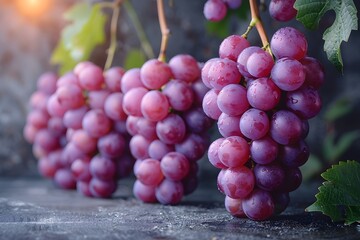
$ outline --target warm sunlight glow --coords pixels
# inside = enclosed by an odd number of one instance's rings
[[[52,0],[17,0],[16,3],[17,9],[18,7],[19,12],[24,15],[32,18],[36,18],[40,17],[47,11],[48,11],[51,5]]]

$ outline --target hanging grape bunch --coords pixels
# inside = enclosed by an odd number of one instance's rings
[[[205,115],[201,107],[202,98],[208,89],[200,80],[200,69],[196,60],[189,55],[182,54],[173,57],[168,64],[156,59],[149,60],[139,69],[131,69],[123,76],[122,90],[125,94],[123,104],[124,111],[129,115],[126,124],[128,132],[133,136],[130,141],[130,151],[137,160],[134,169],[137,180],[134,185],[134,193],[137,198],[145,202],[159,202],[163,204],[178,204],[183,196],[194,191],[197,185],[197,173],[198,169],[197,162],[205,153],[207,146],[205,133],[212,124],[212,120]]]
[[[31,96],[30,104],[32,109],[28,116],[27,123],[24,129],[25,138],[33,145],[33,153],[39,160],[38,164],[39,172],[45,177],[53,179],[58,186],[65,189],[76,189],[83,195],[94,197],[109,197],[116,191],[118,179],[126,176],[131,172],[134,160],[128,151],[129,136],[126,131],[125,124],[127,116],[122,109],[121,103],[123,95],[120,91],[120,83],[124,70],[119,67],[113,67],[104,72],[101,68],[89,62],[80,62],[73,71],[68,73],[58,79],[54,74],[48,73],[41,76],[38,82],[38,90]]]
[[[309,148],[305,141],[309,129],[308,120],[319,113],[321,106],[321,102],[318,91],[324,80],[323,68],[317,60],[307,56],[307,42],[305,36],[295,28],[285,27],[280,29],[273,35],[269,45],[265,35],[260,33],[265,47],[251,46],[244,36],[232,35],[223,40],[219,48],[219,58],[213,58],[206,62],[202,70],[202,79],[205,85],[211,89],[205,96],[203,102],[203,109],[208,116],[217,121],[218,129],[222,137],[212,142],[208,150],[208,157],[211,164],[220,169],[217,180],[218,189],[225,194],[225,208],[233,215],[239,217],[247,217],[254,220],[264,220],[285,210],[289,202],[289,192],[293,191],[298,188],[302,180],[302,176],[299,167],[305,163],[309,156]]]

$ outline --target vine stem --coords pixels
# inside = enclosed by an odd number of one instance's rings
[[[168,43],[169,36],[170,34],[170,30],[168,29],[164,11],[163,0],[157,0],[157,9],[158,13],[159,21],[162,37],[161,42],[160,51],[159,55],[158,60],[165,62],[166,60],[166,51]]]
[[[269,41],[262,22],[260,17],[258,5],[256,0],[249,0],[251,13],[251,19],[252,17],[251,23],[255,24],[255,26],[260,37],[264,48],[267,52],[268,50],[271,55],[271,51],[269,45]],[[252,28],[250,23],[250,27]]]
[[[149,59],[154,58],[155,55],[150,43],[147,37],[140,21],[135,10],[130,1],[127,0],[123,3],[127,13],[130,18],[132,22],[136,32],[140,41],[141,46],[145,54]]]
[[[113,61],[117,47],[117,35],[118,21],[120,14],[120,7],[123,0],[117,0],[116,2],[115,0],[113,7],[113,11],[110,28],[110,45],[108,50],[108,54],[105,65],[104,69],[106,70],[110,68],[113,62]]]

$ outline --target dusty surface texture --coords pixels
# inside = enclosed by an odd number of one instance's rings
[[[267,221],[257,222],[246,219],[240,219],[234,218],[228,214],[223,206],[223,197],[217,190],[203,184],[195,193],[185,198],[179,206],[164,206],[156,204],[144,204],[134,199],[131,193],[131,180],[123,181],[113,199],[95,199],[85,198],[74,192],[57,189],[49,182],[39,179],[34,178],[30,179],[0,179],[0,239],[143,239],[209,239],[213,240],[228,239],[352,239],[360,239],[360,230],[358,225],[345,226],[340,223],[333,223],[326,217],[320,214],[304,212],[304,207],[310,203],[309,196],[313,196],[317,184],[305,185],[292,194],[292,201],[288,209],[281,215]]]

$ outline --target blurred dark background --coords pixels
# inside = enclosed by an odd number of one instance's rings
[[[51,54],[59,38],[61,29],[66,25],[61,15],[75,3],[81,1],[69,0],[0,0],[0,176],[38,176],[36,165],[36,159],[32,156],[31,146],[23,139],[22,132],[28,110],[28,101],[31,94],[35,89],[37,79],[43,72],[57,69],[49,64]],[[279,23],[271,19],[266,12],[261,12],[262,16],[269,38],[277,29],[286,25],[292,25],[304,32],[308,38],[309,48],[308,52],[310,56],[315,57],[323,63],[326,73],[326,81],[321,90],[323,105],[321,113],[315,118],[310,120],[310,133],[307,139],[311,149],[312,155],[310,160],[303,170],[304,175],[309,179],[319,177],[319,173],[331,164],[341,160],[360,160],[360,133],[360,68],[360,35],[359,31],[353,31],[348,42],[342,44],[342,53],[344,64],[343,75],[328,61],[323,50],[323,44],[322,35],[325,29],[331,25],[335,17],[334,13],[327,13],[316,31],[306,30],[301,24],[294,20],[288,23]],[[166,14],[171,35],[167,52],[168,59],[179,53],[187,53],[192,55],[202,62],[217,56],[218,47],[222,39],[208,32],[206,27],[207,23],[203,15],[203,6],[206,0],[190,1],[171,0],[164,1],[166,8]],[[161,35],[158,20],[155,0],[131,0],[156,55],[159,51]],[[140,44],[131,22],[126,13],[122,10],[118,30],[119,47],[115,57],[114,65],[123,65],[126,54],[130,49],[135,47],[140,48]],[[231,34],[242,34],[246,29],[250,19],[249,14],[247,20],[242,20],[234,16],[229,27]],[[106,57],[107,43],[99,47],[92,54],[91,60],[103,67]],[[201,176],[205,178],[216,175],[218,171],[208,163],[205,156],[201,163]],[[252,44],[260,46],[260,40],[255,30],[248,36]],[[342,114],[335,115],[340,110],[349,109]],[[359,10],[360,5],[359,1],[354,1]],[[340,142],[344,142],[342,148],[338,147]],[[213,139],[217,134],[213,129]]]

